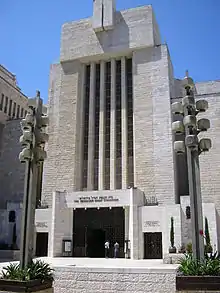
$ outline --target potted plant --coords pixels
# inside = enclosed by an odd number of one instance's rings
[[[195,259],[192,254],[186,254],[185,257],[180,260],[180,267],[178,268],[178,272],[176,278],[176,287],[177,291],[205,291],[203,292],[209,291],[213,291],[219,292],[220,284],[220,255],[216,253],[205,257],[202,261]]]
[[[188,254],[192,254],[192,242],[189,242],[186,246],[186,251]]]
[[[183,244],[179,247],[178,252],[179,253],[183,254],[186,253],[186,248],[184,244]]]
[[[171,246],[169,248],[169,253],[176,253],[176,247],[174,245],[174,221],[173,217],[171,217],[171,221],[170,236],[170,242]]]
[[[46,293],[53,292],[52,286],[53,282],[53,269],[46,263],[40,260],[35,260],[37,261],[32,261],[30,265],[28,265],[25,269],[21,269],[20,264],[15,263],[11,263],[6,267],[4,267],[2,271],[2,275],[0,279],[0,291],[13,292],[39,292],[44,293],[44,289]]]
[[[210,237],[209,231],[208,220],[206,216],[205,219],[205,253],[212,253],[213,249],[212,248]]]

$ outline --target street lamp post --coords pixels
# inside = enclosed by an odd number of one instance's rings
[[[203,219],[202,206],[201,187],[200,178],[199,159],[199,155],[203,152],[209,151],[211,147],[211,140],[206,138],[200,139],[198,138],[198,134],[203,131],[207,131],[210,127],[210,121],[204,118],[197,120],[197,114],[204,112],[208,109],[208,102],[205,100],[200,100],[195,103],[194,92],[195,87],[193,80],[189,77],[187,71],[186,76],[183,80],[183,84],[186,94],[182,101],[183,102],[176,102],[172,104],[172,112],[175,114],[181,114],[183,117],[183,121],[176,121],[172,123],[172,129],[174,133],[179,134],[185,133],[185,141],[174,141],[174,150],[177,154],[181,154],[187,151],[187,157],[188,175],[191,213],[192,231],[192,243],[193,255],[199,260],[204,259],[204,241],[202,232],[203,230]]]
[[[34,232],[35,218],[36,196],[38,180],[38,164],[43,161],[46,157],[46,153],[43,148],[43,145],[47,142],[48,138],[48,134],[45,132],[45,128],[48,124],[48,116],[42,115],[42,100],[40,97],[40,93],[38,90],[37,93],[36,98],[29,100],[30,113],[27,113],[26,117],[21,121],[22,132],[22,136],[20,138],[20,142],[24,148],[19,155],[19,160],[26,165],[25,168],[25,173],[24,192],[22,216],[21,231],[20,260],[20,264],[22,269],[23,269],[32,261],[33,257],[33,250]]]

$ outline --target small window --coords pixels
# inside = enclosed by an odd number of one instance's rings
[[[191,213],[190,206],[187,206],[186,209],[186,219],[191,219]]]
[[[10,98],[9,105],[9,110],[8,115],[11,116],[12,110],[12,100]]]
[[[19,119],[20,117],[20,105],[17,106],[17,111],[16,118]]]
[[[8,107],[8,97],[6,96],[5,100],[4,113],[6,113],[7,115]]]
[[[24,113],[24,109],[22,107],[21,109],[21,118],[23,118]]]
[[[13,118],[15,118],[16,110],[16,102],[14,102],[13,105],[13,115],[12,113]]]
[[[4,94],[2,94],[1,97],[0,110],[3,110],[4,98]]]
[[[9,212],[9,222],[11,223],[15,223],[16,219],[16,214],[14,210],[13,210]]]

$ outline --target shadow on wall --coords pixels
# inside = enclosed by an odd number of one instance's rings
[[[116,29],[101,32],[97,33],[97,37],[99,41],[100,45],[105,53],[111,52],[115,50],[114,49],[118,52],[126,50],[127,51],[130,45],[129,29],[127,24],[121,12],[116,12],[115,21],[116,27],[117,25]]]
[[[61,63],[61,67],[63,71],[64,74],[67,75],[72,75],[76,73],[78,73],[79,69],[79,64],[81,63],[77,60],[73,60],[75,61],[66,61]],[[62,75],[61,76],[62,78]]]

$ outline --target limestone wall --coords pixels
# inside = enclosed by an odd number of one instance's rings
[[[80,293],[84,292],[89,293],[97,293],[101,292],[110,293],[118,293],[122,292],[131,293],[172,293],[176,292],[175,287],[175,269],[168,270],[164,271],[159,269],[157,270],[144,268],[140,269],[118,268],[90,268],[56,267],[55,272],[55,276],[54,293]]]
[[[52,192],[57,190],[61,191],[68,190],[75,190],[75,182],[74,173],[76,172],[75,167],[75,163],[77,155],[76,152],[76,145],[77,137],[76,133],[77,107],[77,103],[81,99],[77,99],[80,95],[80,76],[81,64],[77,60],[76,62],[65,64],[65,66],[56,65],[51,68],[48,114],[50,118],[50,121],[48,129],[49,139],[47,147],[48,153],[48,157],[44,164],[43,185],[43,199],[51,208],[52,198]]]
[[[133,56],[133,93],[134,99],[133,103],[134,113],[134,144],[135,186],[144,191],[146,196],[156,196],[160,204],[173,204],[175,200],[173,161],[173,151],[171,127],[170,95],[171,89],[169,74],[169,54],[166,46],[161,46],[150,48],[134,51]]]
[[[22,134],[20,124],[20,119],[15,120],[7,121],[2,134],[2,149],[0,159],[0,208],[6,208],[6,203],[9,199],[9,201],[19,202],[23,199],[24,179],[24,164],[21,164],[18,157],[21,150],[21,146],[19,142],[19,138]]]
[[[114,30],[98,33],[96,34],[92,26],[92,19],[84,19],[77,21],[66,23],[62,26],[61,45],[61,61],[74,60],[84,58],[91,60],[96,55],[98,59],[103,54],[123,54],[134,48],[149,47],[160,44],[160,38],[158,29],[155,20],[153,19],[152,8],[151,6],[144,6],[115,13],[115,25]]]

